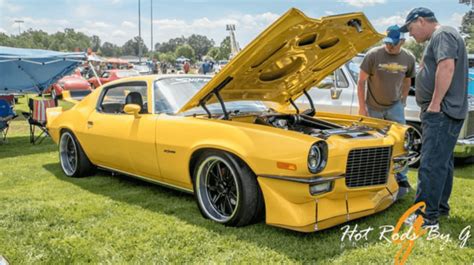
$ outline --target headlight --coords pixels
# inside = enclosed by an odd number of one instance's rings
[[[408,151],[412,149],[414,141],[413,133],[414,133],[413,129],[411,127],[407,129],[405,133],[404,145],[404,149]]]
[[[308,168],[311,173],[316,173],[320,172],[325,168],[327,161],[327,146],[326,142],[322,141],[319,141],[312,145],[309,151],[308,158]]]

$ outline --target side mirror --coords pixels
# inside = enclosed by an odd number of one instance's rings
[[[141,107],[139,105],[135,104],[126,104],[124,107],[124,112],[127,114],[134,115],[136,119],[140,117],[139,111],[140,113]]]
[[[316,86],[320,89],[329,89],[334,88],[334,81],[332,77],[326,77],[328,78],[325,78],[320,82]]]
[[[342,92],[342,89],[340,88],[333,87],[330,89],[331,93],[331,99],[335,100],[339,98]]]

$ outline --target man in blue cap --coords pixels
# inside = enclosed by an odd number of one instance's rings
[[[405,125],[404,107],[411,83],[411,78],[415,76],[415,59],[413,55],[405,49],[401,48],[405,41],[405,37],[400,31],[398,25],[394,25],[387,28],[386,38],[383,39],[384,45],[371,49],[364,58],[361,64],[358,85],[359,114],[376,118],[394,121]],[[407,193],[411,187],[407,178],[407,169],[396,175],[399,186],[398,199]],[[366,84],[367,86],[367,95],[366,92]]]
[[[439,217],[444,215],[448,217],[450,209],[448,202],[451,193],[453,181],[453,151],[468,109],[467,94],[468,70],[466,46],[462,38],[456,29],[448,26],[443,26],[438,23],[433,12],[429,8],[419,7],[410,11],[406,18],[405,24],[401,27],[401,31],[410,33],[418,43],[428,42],[419,71],[415,80],[417,104],[421,107],[421,117],[423,134],[420,166],[418,174],[418,184],[415,202],[426,202],[426,208],[424,213],[420,210],[406,220],[406,224],[412,224],[420,214],[424,220],[423,227],[439,227]]]

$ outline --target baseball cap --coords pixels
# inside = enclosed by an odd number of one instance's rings
[[[423,7],[419,7],[411,10],[408,14],[406,18],[405,23],[400,29],[401,32],[408,32],[408,25],[415,20],[420,17],[435,17],[434,12],[427,8]]]
[[[383,40],[384,43],[389,43],[395,46],[396,45],[400,42],[401,39],[405,39],[405,35],[400,32],[400,27],[399,29],[398,25],[391,25],[393,26],[389,26],[386,31],[386,36]]]

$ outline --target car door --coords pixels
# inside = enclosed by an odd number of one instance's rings
[[[148,92],[147,82],[129,82],[103,88],[96,110],[95,109],[88,118],[86,132],[88,135],[86,144],[89,145],[89,150],[94,149],[93,159],[101,166],[125,172],[130,174],[159,179],[160,172],[155,150],[155,137],[156,115],[149,113],[147,108]],[[127,97],[131,92],[138,93],[142,96],[142,106],[143,110],[137,117],[123,112]]]
[[[314,87],[307,92],[311,97],[315,105],[316,111],[332,112],[346,114],[357,114],[357,108],[354,113],[354,103],[357,99],[356,88],[355,84],[347,69],[343,66],[327,77],[315,87]],[[297,103],[307,104],[309,103],[305,96],[301,96]]]

